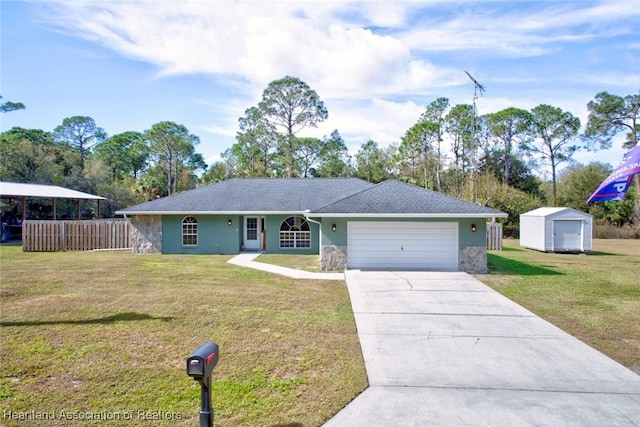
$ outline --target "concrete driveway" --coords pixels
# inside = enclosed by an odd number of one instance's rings
[[[369,380],[370,387],[326,424],[328,426],[640,426],[640,376],[497,293],[466,273],[424,272],[388,272],[349,270],[345,274]]]

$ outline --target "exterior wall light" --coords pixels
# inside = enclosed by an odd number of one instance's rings
[[[474,224],[471,225],[471,230],[472,232],[476,232],[477,230],[476,225]]]
[[[335,232],[336,230],[336,224],[332,224],[331,228],[332,232]]]
[[[232,220],[230,219],[228,219],[227,223],[230,227],[232,224]]]

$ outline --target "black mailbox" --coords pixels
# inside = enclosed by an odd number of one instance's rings
[[[199,418],[199,423],[200,427],[213,427],[213,410],[211,407],[211,374],[218,361],[219,353],[219,348],[218,344],[208,341],[191,353],[186,360],[187,374],[200,384],[201,388],[201,408]]]
[[[218,362],[219,352],[219,348],[217,344],[212,342],[207,342],[192,352],[192,354],[187,359],[187,374],[197,380],[210,377],[212,371]]]

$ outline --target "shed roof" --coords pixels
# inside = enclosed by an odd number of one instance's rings
[[[312,211],[312,214],[320,214],[320,216],[328,216],[325,214],[347,215],[393,215],[404,216],[411,215],[428,216],[485,217],[507,217],[505,213],[483,206],[462,200],[420,187],[395,180],[388,180],[316,210]]]
[[[567,212],[567,211],[587,217],[591,217],[588,213],[582,212],[571,208],[565,207],[541,207],[525,213],[521,215],[530,216],[535,216],[542,217],[549,216],[563,212]]]
[[[87,199],[100,200],[104,200],[104,197],[99,196],[73,190],[62,187],[50,185],[33,184],[6,182],[0,182],[0,197],[5,198],[30,197],[43,198]]]

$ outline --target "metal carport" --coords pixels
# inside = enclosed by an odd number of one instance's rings
[[[81,200],[97,200],[97,211],[99,214],[100,208],[100,201],[106,199],[103,197],[66,188],[52,185],[31,184],[7,182],[0,182],[0,198],[9,200],[10,210],[12,200],[20,200],[22,203],[22,222],[26,221],[26,202],[28,198],[43,198],[52,200],[53,220],[56,220],[56,199],[68,199],[77,200],[78,210],[78,219],[80,219],[80,204]]]

